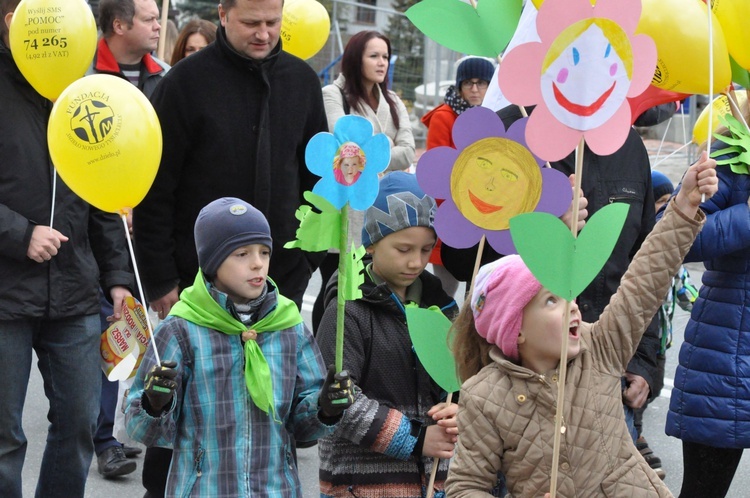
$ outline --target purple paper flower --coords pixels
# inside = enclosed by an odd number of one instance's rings
[[[425,152],[417,164],[417,180],[425,192],[437,199],[444,199],[435,216],[435,230],[445,245],[456,248],[468,248],[478,243],[483,234],[494,249],[501,254],[513,254],[517,252],[513,244],[509,228],[509,220],[518,214],[530,212],[547,212],[559,217],[567,210],[572,198],[572,190],[566,176],[557,170],[542,167],[544,163],[525,146],[525,130],[528,119],[518,120],[506,131],[501,120],[493,111],[480,106],[469,109],[458,117],[452,131],[455,147],[439,147]]]

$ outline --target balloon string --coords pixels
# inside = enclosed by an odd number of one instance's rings
[[[143,291],[136,260],[127,222],[127,215],[121,212],[121,217],[125,231],[127,241],[136,280],[139,296],[143,297],[145,295]],[[153,329],[150,321],[147,316],[146,321],[149,333],[150,342],[153,349],[155,360],[157,365],[161,365],[161,363],[155,341]]]
[[[712,14],[711,1],[707,5],[707,11],[709,47],[709,96],[708,105],[709,109],[708,120],[709,125],[708,128],[706,144],[707,144],[706,149],[710,153],[713,132],[712,127],[713,120],[714,70],[713,66],[714,62],[713,51],[713,31]],[[701,203],[705,202],[705,194],[701,193]]]
[[[655,168],[663,162],[692,144],[692,142],[688,142],[683,145],[671,153],[652,165],[652,169]]]
[[[664,143],[670,127],[674,118],[670,117],[665,128],[665,130],[660,142],[657,152],[655,160],[658,161],[661,153],[662,148]]]
[[[53,229],[54,217],[55,213],[56,195],[56,181],[57,175],[55,166],[53,168],[52,183],[52,191],[51,208],[49,228],[50,233]]]

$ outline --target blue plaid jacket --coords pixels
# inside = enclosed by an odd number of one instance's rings
[[[176,360],[178,365],[177,390],[172,407],[159,418],[152,417],[142,408],[143,380],[155,362],[152,349],[147,350],[129,395],[126,419],[128,433],[135,439],[149,446],[173,447],[174,451],[165,496],[219,497],[301,497],[302,493],[291,442],[311,440],[330,434],[335,427],[323,424],[318,418],[318,394],[326,376],[321,355],[309,330],[302,324],[282,331],[258,333],[257,341],[269,364],[273,382],[275,418],[258,409],[250,398],[244,379],[244,358],[241,338],[205,328],[178,317],[170,316],[155,331],[155,340],[162,360]],[[261,309],[262,317],[276,306],[276,293],[270,292]]]

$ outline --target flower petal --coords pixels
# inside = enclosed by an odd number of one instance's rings
[[[334,134],[339,143],[344,143],[348,141],[354,142],[358,144],[364,144],[373,134],[373,126],[367,119],[360,116],[350,115],[345,115],[337,120],[334,129]]]
[[[645,91],[651,83],[657,62],[657,53],[656,46],[652,38],[646,35],[639,35],[631,38],[631,44],[634,55],[632,76],[631,83],[627,96],[630,97],[636,97]]]
[[[351,187],[347,187],[335,181],[332,174],[318,181],[313,188],[313,193],[314,193],[323,197],[331,203],[336,209],[340,209],[345,205],[348,200],[348,194],[347,190]]]
[[[535,210],[537,212],[547,212],[558,217],[565,213],[569,206],[572,200],[572,191],[569,180],[564,173],[552,168],[542,168],[542,191],[540,199]]]
[[[518,254],[512,239],[510,230],[498,230],[496,231],[486,231],[485,233],[487,241],[495,251],[502,255]]]
[[[550,113],[545,104],[540,103],[533,111],[526,129],[526,138],[529,148],[538,156],[548,161],[555,161],[563,159],[575,149],[582,135],[581,131],[569,127],[561,123]]]
[[[460,249],[472,247],[480,240],[484,230],[471,223],[458,211],[452,199],[448,198],[439,207],[435,217],[434,227],[438,236],[447,245],[454,248]]]
[[[460,154],[457,150],[451,147],[444,146],[428,150],[419,159],[416,170],[417,181],[425,193],[437,199],[446,199],[451,196],[450,187],[450,178],[454,164]]]
[[[581,20],[589,18],[594,15],[594,9],[591,4],[590,0],[546,0],[540,8],[537,17],[537,30],[542,41],[545,45],[545,55],[550,46],[563,30]],[[541,63],[535,67],[541,67]]]
[[[355,210],[363,211],[372,206],[377,196],[379,186],[377,173],[376,175],[373,169],[368,175],[366,170],[355,183],[349,188],[348,197],[350,207]]]
[[[505,128],[499,116],[492,110],[481,106],[477,106],[464,111],[456,120],[452,129],[452,136],[456,148],[460,151],[477,141],[490,137],[505,137]]]
[[[640,19],[642,7],[640,0],[597,0],[595,7],[595,13],[596,17],[608,18],[617,23],[626,33],[631,34],[634,32]]]
[[[364,152],[366,160],[365,169],[371,169],[376,174],[385,171],[390,163],[391,153],[390,146],[387,135],[380,133],[361,142],[357,142]]]
[[[529,119],[528,117],[519,119],[512,123],[506,134],[506,138],[514,141],[522,145],[528,149],[539,166],[543,166],[546,162],[544,160],[536,155],[527,146],[525,134]]]
[[[592,151],[599,155],[609,155],[614,153],[624,144],[631,129],[630,121],[631,115],[630,106],[626,100],[609,120],[600,127],[584,132],[584,134],[587,144]]]
[[[534,105],[542,100],[540,70],[543,59],[549,47],[537,42],[530,42],[518,46],[509,51],[504,57],[498,69],[498,84],[504,96],[511,102],[518,105]]]
[[[308,170],[317,176],[324,177],[328,175],[333,176],[333,159],[339,146],[339,144],[331,133],[325,132],[320,132],[313,136],[308,143],[305,150],[305,160]]]

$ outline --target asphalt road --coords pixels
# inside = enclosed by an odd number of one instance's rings
[[[653,450],[662,460],[666,475],[665,483],[674,494],[679,494],[682,477],[682,462],[681,441],[664,435],[664,425],[669,402],[670,388],[677,362],[677,356],[682,343],[684,326],[688,318],[688,314],[679,309],[675,312],[673,347],[667,352],[666,381],[661,396],[651,404],[644,414],[644,434]],[[29,387],[24,416],[24,426],[28,440],[27,458],[23,473],[24,485],[24,496],[33,496],[45,440],[47,427],[46,414],[48,407],[38,372],[34,367]],[[142,458],[139,458],[136,473],[114,480],[105,480],[97,473],[95,458],[92,463],[85,497],[90,498],[128,497],[139,497],[143,495],[143,489],[140,484]],[[652,164],[675,182],[679,181],[687,163],[686,152],[681,152],[664,161],[665,156],[678,148],[677,144],[662,144],[658,159],[654,157],[659,146],[659,141],[647,140],[646,144],[652,156]],[[305,497],[318,495],[317,480],[318,461],[317,447],[299,450],[299,466]],[[732,498],[744,498],[750,495],[750,463],[743,458],[727,497]],[[312,303],[320,283],[317,272],[310,285],[303,309],[303,315],[309,324]],[[702,265],[690,264],[689,269],[696,286],[700,281]]]

